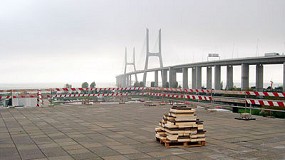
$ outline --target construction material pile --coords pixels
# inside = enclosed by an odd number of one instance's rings
[[[170,109],[169,113],[164,115],[162,120],[159,123],[159,127],[155,128],[157,141],[158,141],[163,144],[167,147],[179,147],[204,146],[205,144],[205,132],[207,131],[204,131],[203,122],[198,120],[196,115],[195,110],[188,107],[180,106],[174,106]]]

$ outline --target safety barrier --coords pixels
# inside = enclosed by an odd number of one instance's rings
[[[279,107],[285,107],[285,102],[283,101],[277,101],[267,100],[251,99],[246,99],[247,104],[259,105],[264,106]]]
[[[211,101],[212,99],[212,97],[208,96],[191,95],[185,94],[173,94],[157,93],[148,93],[148,95],[158,97],[174,98],[186,99],[199,100]]]
[[[57,94],[52,96],[52,98],[64,98],[79,97],[101,97],[99,96],[106,97],[110,97],[125,96],[129,96],[138,95],[140,96],[147,95],[147,93],[108,93],[104,94]],[[50,98],[50,95],[49,96]]]
[[[145,87],[128,87],[124,88],[54,88],[50,90],[55,91],[62,91],[60,92],[66,91],[64,92],[69,91],[98,91],[96,92],[105,91],[135,91],[144,90],[147,88]]]
[[[285,97],[285,93],[283,91],[282,93],[276,92],[261,92],[249,91],[244,92],[246,93],[246,95],[260,96],[264,96],[277,97]]]
[[[285,107],[285,102],[282,100],[277,100],[275,101],[263,99],[258,99],[246,98],[246,96],[257,96],[272,97],[276,97],[285,98],[285,92],[280,93],[276,92],[266,92],[244,91],[232,91],[218,90],[196,89],[191,89],[171,88],[149,87],[127,87],[125,88],[54,88],[37,90],[33,89],[29,89],[25,90],[26,89],[14,90],[0,90],[0,92],[12,92],[10,93],[17,92],[37,92],[37,95],[33,94],[19,95],[11,95],[1,96],[0,94],[0,99],[21,98],[37,98],[38,106],[42,104],[44,98],[53,98],[76,97],[93,97],[100,96],[104,97],[129,96],[134,95],[145,96],[145,95],[158,97],[177,98],[206,101],[210,101],[214,100],[237,103],[245,103],[255,105],[262,105],[280,107]],[[245,96],[244,100],[240,99],[238,101],[234,98],[230,99],[225,97],[217,97],[213,98],[211,94],[228,94],[243,95]],[[188,93],[203,93],[209,96],[201,95],[193,95]],[[94,91],[99,92],[94,94],[84,93],[85,92]],[[41,92],[42,91],[49,93],[42,95]],[[108,93],[100,93],[105,91]],[[55,95],[50,93],[55,92]],[[72,94],[71,92],[78,92]],[[170,93],[172,92],[179,92],[177,93]],[[64,93],[68,91],[70,93]],[[137,91],[133,93],[132,91]]]
[[[39,96],[37,95],[19,95],[15,96],[0,96],[0,100],[4,99],[17,98],[36,98]]]
[[[37,107],[39,107],[43,105],[43,98],[41,92],[41,90],[38,90],[37,95]]]
[[[96,92],[105,91],[154,91],[173,92],[198,93],[215,94],[227,94],[246,95],[256,96],[275,97],[285,97],[285,92],[266,92],[246,91],[236,91],[220,90],[200,89],[189,89],[175,88],[171,88],[151,87],[126,87],[124,88],[57,88],[43,89],[39,89],[43,92],[49,92],[54,91],[63,92],[67,92],[71,91],[72,92],[91,91],[98,91]],[[39,90],[37,89],[16,89],[14,90],[0,90],[0,92],[8,92],[6,93],[15,92],[36,92]]]

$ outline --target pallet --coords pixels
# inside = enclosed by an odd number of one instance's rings
[[[163,140],[156,137],[156,141],[160,142],[163,145],[167,148],[182,148],[180,147],[184,148],[197,147],[205,146],[206,144],[206,142],[205,141],[193,142],[179,142],[173,141]]]

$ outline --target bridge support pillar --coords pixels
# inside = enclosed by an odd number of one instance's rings
[[[126,87],[127,87],[127,76],[125,75],[123,79],[123,86]]]
[[[116,87],[121,87],[122,85],[122,76],[119,76],[118,79],[118,86]]]
[[[162,87],[164,88],[168,87],[166,86],[167,80],[167,69],[164,69],[160,72],[162,72]]]
[[[158,70],[154,71],[155,76],[154,74],[155,81],[153,82],[155,82],[154,87],[158,87]]]
[[[257,64],[256,67],[256,91],[258,91],[262,92],[263,90],[263,65],[261,64]]]
[[[285,92],[285,61],[283,64],[283,92]]]
[[[170,88],[173,88],[177,86],[175,86],[176,82],[176,71],[173,69],[175,68],[169,67],[169,84]]]
[[[242,64],[241,67],[241,90],[248,90],[249,88],[249,65],[247,64]]]
[[[183,80],[183,87],[184,89],[188,89],[188,68],[182,68]]]
[[[132,65],[134,67],[134,71],[136,72],[135,61],[135,48],[133,48],[133,62],[129,63],[127,61],[127,48],[125,48],[125,68],[124,73],[126,77],[127,76],[128,79],[128,76],[129,76],[129,80],[125,80],[127,81],[126,84],[127,86],[131,86],[131,80],[132,82],[131,77],[133,75],[127,75],[126,74],[127,68],[128,65]],[[137,75],[135,72],[134,76],[135,74],[135,79],[137,82]]]
[[[124,74],[121,78],[121,87],[125,87],[126,80],[126,76]]]
[[[197,80],[196,75],[196,69],[194,66],[192,69],[192,89],[196,89],[197,88],[196,83],[196,78]]]
[[[160,66],[161,69],[163,66],[162,58],[161,43],[161,28],[159,31],[159,41],[158,45],[159,49],[158,53],[151,53],[149,50],[149,31],[150,30],[146,29],[146,54],[145,69],[144,69],[145,71],[143,76],[143,80],[144,84],[146,84],[147,74],[146,70],[148,69],[148,61],[149,57],[154,56],[159,58]]]
[[[129,75],[126,75],[126,87],[129,87],[131,85],[129,84],[130,80]]]
[[[125,78],[124,80],[125,76],[121,76],[120,79],[120,87],[124,87],[124,82]]]
[[[207,67],[207,89],[212,89],[212,67]]]
[[[129,78],[129,86],[132,86],[132,75],[130,73]]]
[[[228,65],[227,68],[227,82],[226,86],[227,84],[226,89],[228,90],[233,88],[233,66],[232,65]]]
[[[216,65],[215,68],[215,90],[221,90],[222,89],[221,86],[221,66],[220,65]]]
[[[200,66],[196,68],[196,85],[197,89],[201,89],[202,85],[202,72],[201,74],[202,70],[201,71],[202,67],[201,68]]]

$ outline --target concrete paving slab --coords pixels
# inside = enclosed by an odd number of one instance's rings
[[[0,108],[0,160],[16,159],[105,159],[199,159],[285,159],[285,120],[283,119],[260,117],[254,116],[258,120],[252,121],[241,121],[233,119],[240,115],[228,112],[208,112],[204,110],[198,110],[197,113],[198,118],[204,121],[204,127],[206,131],[206,146],[189,148],[175,148],[167,149],[162,145],[156,142],[154,136],[154,129],[158,124],[164,113],[168,113],[170,106],[161,106],[147,107],[142,104],[137,104],[105,105],[95,104],[93,105],[76,105],[34,108],[10,109]]]

